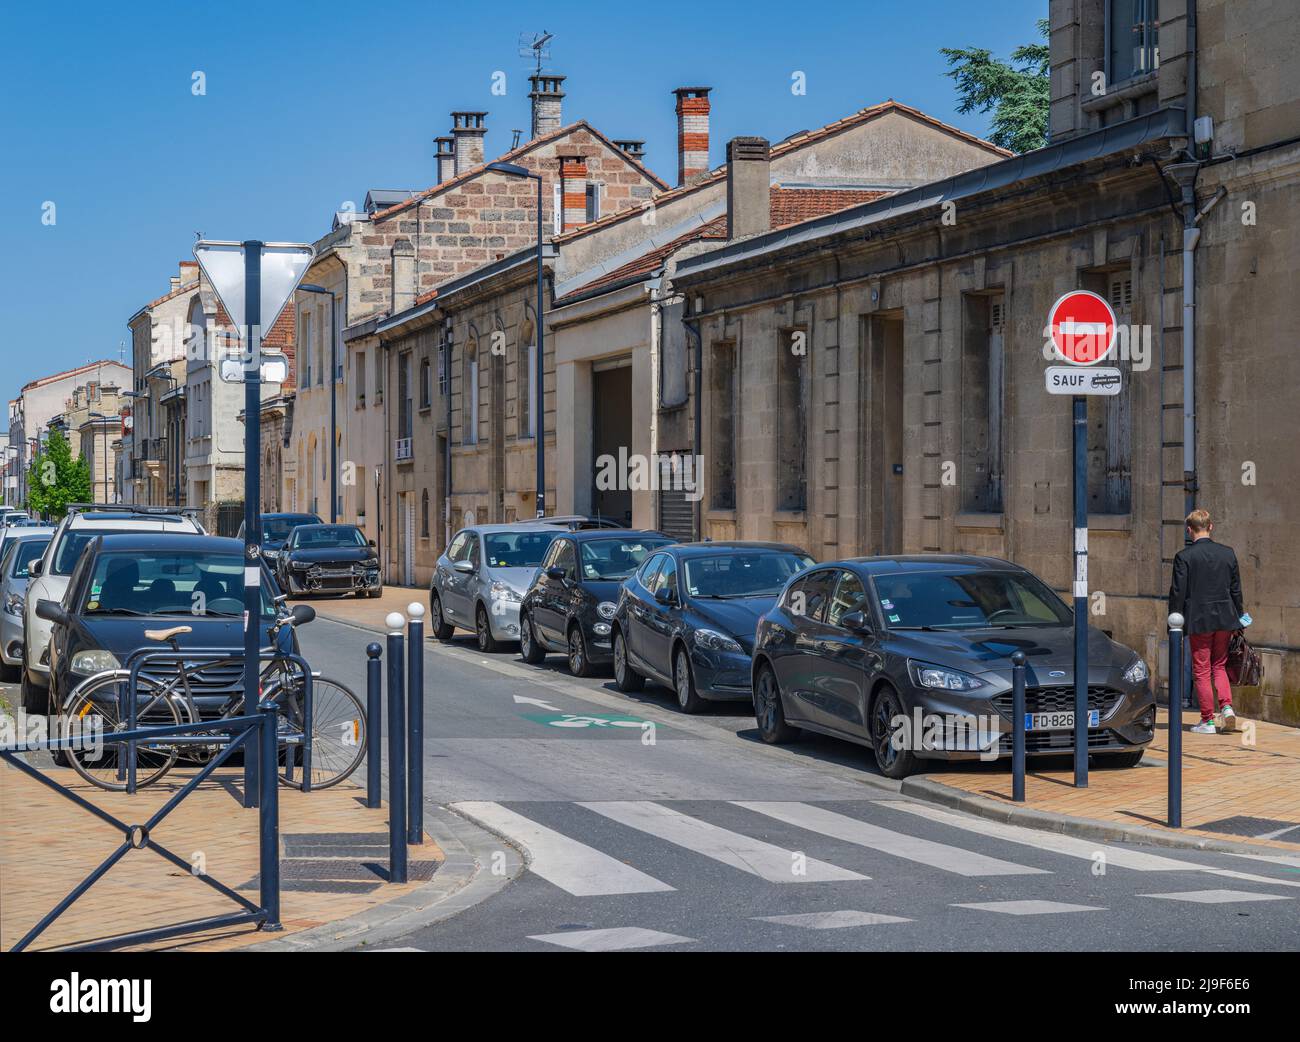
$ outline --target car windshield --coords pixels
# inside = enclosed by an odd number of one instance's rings
[[[243,558],[236,554],[216,554],[199,551],[105,551],[94,563],[94,572],[82,606],[85,614],[171,615],[241,617],[244,609],[243,592]],[[268,586],[262,582],[262,615],[269,616],[275,614]]]
[[[302,515],[290,517],[266,517],[262,518],[263,532],[263,545],[282,544],[296,526],[320,523],[314,516]]]
[[[357,528],[350,526],[325,526],[321,527],[304,528],[298,532],[295,541],[295,548],[309,550],[320,549],[361,547],[367,545],[364,534]]]
[[[487,564],[491,568],[538,568],[552,541],[560,534],[558,530],[553,532],[496,532],[483,535]]]
[[[17,578],[29,579],[29,570],[31,562],[39,558],[44,552],[49,543],[48,539],[31,539],[13,543],[5,552],[3,570],[4,574]]]
[[[1032,575],[1007,569],[948,573],[924,572],[875,576],[873,581],[882,613],[890,629],[954,628],[959,629],[1029,626],[1063,626],[1071,623],[1072,615],[1056,594]]]
[[[721,599],[777,595],[790,577],[815,562],[807,555],[781,551],[745,551],[741,550],[704,557],[687,557],[684,569],[687,596]]]
[[[590,580],[622,580],[632,575],[655,549],[671,543],[670,539],[612,537],[584,540],[581,544],[583,578]]]

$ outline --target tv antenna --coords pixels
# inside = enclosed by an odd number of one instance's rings
[[[543,63],[551,58],[549,44],[555,35],[544,30],[539,34],[521,33],[519,37],[519,57],[535,59],[535,73],[541,74]]]

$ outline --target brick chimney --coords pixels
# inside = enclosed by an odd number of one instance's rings
[[[529,95],[532,105],[531,137],[535,139],[559,129],[562,125],[562,100],[565,95],[561,87],[566,77],[561,75],[547,74],[534,74],[529,77],[532,89]]]
[[[451,179],[455,174],[455,153],[453,145],[454,140],[450,135],[434,138],[437,183],[441,184]]]
[[[391,315],[395,315],[408,309],[414,305],[416,297],[416,275],[417,269],[414,246],[409,239],[403,237],[396,240],[391,248]]]
[[[194,260],[183,260],[179,262],[179,273],[180,285],[185,285],[197,281],[199,277],[199,269],[198,262]]]
[[[770,229],[770,142],[763,137],[735,137],[726,146],[727,172],[727,196],[728,240],[764,233]]]
[[[569,231],[585,223],[587,219],[587,169],[585,157],[575,155],[563,156],[558,157],[560,162],[562,213],[562,231]]]
[[[621,151],[637,162],[643,162],[645,153],[645,140],[623,139],[614,141],[615,146]]]
[[[711,87],[680,87],[675,90],[678,126],[679,186],[692,183],[708,172],[710,93]]]
[[[459,175],[474,167],[482,165],[484,161],[484,139],[486,132],[484,121],[487,112],[452,111],[453,125],[451,131],[454,142],[454,162],[455,174]]]

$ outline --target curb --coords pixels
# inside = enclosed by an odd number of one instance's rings
[[[456,915],[498,893],[524,870],[524,860],[512,847],[502,845],[492,834],[442,806],[427,807],[428,830],[446,856],[431,882],[404,895],[347,918],[239,949],[260,952],[343,951],[370,947],[414,932]],[[499,875],[485,870],[494,856],[503,852],[506,858],[507,871]]]
[[[1143,843],[1169,848],[1253,855],[1286,854],[1280,849],[1206,837],[1174,834],[1143,826],[1112,823],[1092,819],[1059,815],[1028,807],[1003,804],[926,778],[910,778],[903,781],[901,794],[998,822],[1104,842]]]

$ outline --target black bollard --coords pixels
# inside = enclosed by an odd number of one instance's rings
[[[423,753],[424,676],[423,671],[424,637],[424,606],[414,601],[408,607],[408,681],[407,685],[408,715],[408,748],[407,767],[408,771],[407,832],[408,843],[419,845],[423,840]]]
[[[259,862],[260,901],[267,918],[259,927],[265,931],[280,931],[280,895],[278,773],[275,769],[278,745],[278,726],[277,705],[274,700],[269,699],[259,704],[261,719],[260,725],[250,733],[244,747],[246,757],[251,746],[259,746],[261,763],[267,768],[259,773],[260,790],[259,807]]]
[[[382,657],[383,649],[377,641],[367,645],[367,718],[366,723],[367,791],[366,806],[371,809],[380,808],[382,796]]]
[[[1026,699],[1025,690],[1026,658],[1023,651],[1016,651],[1011,658],[1013,666],[1012,674],[1013,692],[1013,756],[1012,760],[1013,778],[1013,802],[1025,802],[1026,734]]]
[[[389,629],[387,640],[388,674],[388,731],[390,839],[390,883],[405,883],[407,879],[407,853],[406,808],[407,796],[406,760],[406,717],[404,703],[404,639],[402,630],[406,619],[399,613],[392,613],[386,618]]]
[[[1169,711],[1168,769],[1168,827],[1181,829],[1181,799],[1182,793],[1181,778],[1182,756],[1183,650],[1184,636],[1183,632],[1184,618],[1178,612],[1168,615],[1169,679],[1168,701]]]

